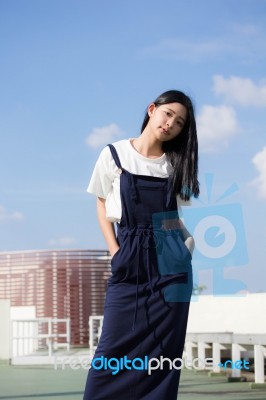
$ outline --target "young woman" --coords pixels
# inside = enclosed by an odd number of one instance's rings
[[[99,223],[111,255],[111,275],[107,289],[102,333],[87,380],[84,396],[84,400],[176,400],[178,391],[180,371],[178,362],[171,364],[177,358],[182,358],[192,286],[192,276],[191,257],[194,245],[193,239],[179,218],[178,213],[178,204],[179,200],[188,201],[192,195],[199,196],[198,169],[198,149],[195,118],[192,103],[188,96],[179,91],[171,90],[162,94],[148,106],[139,137],[119,141],[103,149],[95,166],[87,192],[97,195],[97,209]],[[113,229],[116,221],[117,232]]]

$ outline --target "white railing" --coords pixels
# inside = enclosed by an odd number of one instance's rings
[[[94,353],[96,348],[101,334],[103,321],[103,316],[98,316],[90,316],[89,319],[89,345],[90,355],[92,356]]]
[[[48,356],[51,357],[54,350],[64,346],[69,352],[70,348],[70,319],[46,318],[35,318],[31,319],[15,320],[11,321],[12,337],[12,358],[17,357],[30,355],[41,350],[44,350],[48,351]],[[64,324],[65,326],[64,333],[58,333],[58,324]],[[62,343],[62,338],[66,339]]]
[[[227,332],[229,333],[187,333],[185,347],[185,360],[192,360],[196,350],[198,359],[205,360],[206,356],[206,349],[211,355],[213,366],[212,371],[219,373],[224,368],[221,363],[221,351],[225,350],[229,350],[229,354],[231,355],[231,363],[228,365],[237,365],[237,362],[242,359],[241,352],[251,352],[254,358],[255,383],[260,384],[264,384],[264,359],[266,355],[266,334],[238,334]],[[241,375],[241,368],[232,368],[231,375],[234,378],[239,378]]]

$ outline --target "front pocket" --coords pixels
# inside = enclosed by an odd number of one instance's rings
[[[184,249],[184,251],[188,253],[190,257],[191,260],[192,258],[192,254],[182,238],[181,237],[179,234],[179,239],[181,243],[181,247],[182,245]]]
[[[186,271],[191,264],[191,254],[189,250],[182,239],[178,231],[162,231],[159,235],[159,239],[156,248],[159,274],[164,275],[174,274]]]
[[[119,255],[121,251],[121,245],[119,248],[112,257],[110,263],[111,263],[111,267],[114,263],[114,262]]]

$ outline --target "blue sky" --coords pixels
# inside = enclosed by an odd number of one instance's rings
[[[235,182],[239,189],[218,204],[236,203],[241,206],[247,244],[248,261],[239,268],[233,268],[227,273],[243,281],[249,291],[266,290],[265,255],[266,151],[266,40],[266,0],[188,0],[142,1],[111,0],[86,1],[75,0],[0,0],[0,132],[1,136],[0,155],[0,251],[22,250],[27,249],[106,248],[97,223],[94,198],[86,193],[86,188],[99,153],[105,144],[119,139],[138,136],[146,106],[162,92],[174,88],[186,91],[194,101],[197,116],[200,151],[200,175],[202,199],[205,205],[213,202]],[[211,199],[207,201],[205,177],[209,172],[214,178]],[[201,283],[209,280],[203,276]]]

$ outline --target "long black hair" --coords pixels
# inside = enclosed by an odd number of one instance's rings
[[[184,200],[189,200],[191,196],[198,197],[199,193],[198,170],[198,145],[196,124],[193,105],[191,99],[181,91],[171,90],[163,93],[153,102],[156,107],[166,104],[173,103],[181,103],[187,110],[187,118],[184,126],[181,132],[173,139],[162,143],[162,148],[166,155],[170,161],[173,168],[172,182],[175,193],[179,195]],[[143,132],[149,121],[149,116],[147,110],[141,128],[141,133]]]

